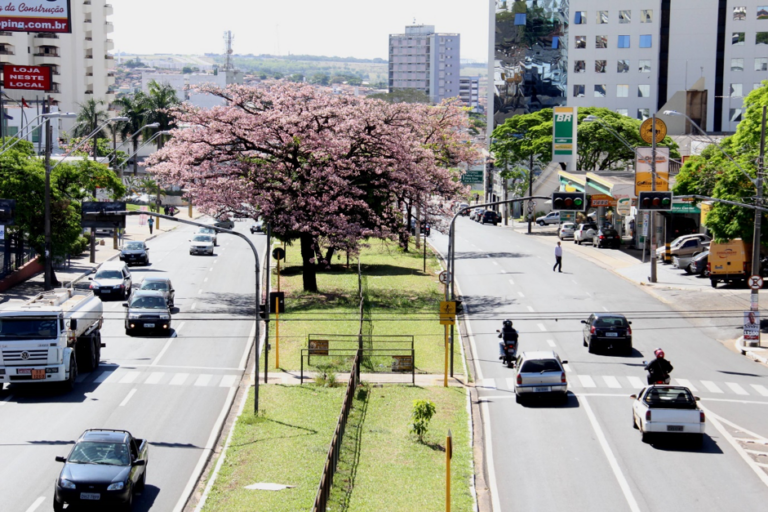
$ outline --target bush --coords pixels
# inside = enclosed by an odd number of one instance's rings
[[[416,434],[418,437],[420,442],[423,442],[423,438],[426,434],[428,430],[428,424],[436,411],[435,404],[429,400],[414,400],[413,410],[411,416],[413,420],[411,432]]]

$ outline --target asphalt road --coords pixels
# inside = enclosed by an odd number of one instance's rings
[[[553,272],[555,238],[535,237],[461,218],[457,220],[456,272],[479,365],[478,379],[479,395],[486,421],[485,432],[494,510],[644,511],[671,510],[765,510],[768,497],[768,369],[733,352],[635,284],[576,255],[564,244],[563,273]],[[641,361],[652,358],[654,347],[662,346],[674,367],[672,383],[690,386],[708,413],[707,434],[701,446],[674,434],[645,444],[631,424],[631,393],[638,392],[646,378]],[[499,362],[496,330],[509,317],[520,332],[520,350],[554,350],[566,361],[569,395],[567,405],[546,402],[515,404],[513,385],[514,372]],[[633,322],[633,355],[590,354],[582,344],[582,323],[591,312],[622,312]],[[447,237],[433,230],[432,243],[446,254]]]
[[[102,349],[101,367],[94,372],[80,375],[76,391],[64,394],[48,387],[7,388],[0,393],[0,509],[10,511],[51,510],[55,481],[62,466],[53,457],[67,455],[77,437],[87,428],[125,429],[150,442],[146,490],[134,501],[134,510],[180,510],[195,472],[199,472],[206,450],[212,447],[218,425],[232,400],[245,367],[248,347],[252,341],[254,322],[254,262],[251,249],[237,237],[219,233],[215,256],[193,256],[188,253],[189,240],[196,227],[182,226],[149,242],[151,266],[132,268],[134,284],[146,276],[161,273],[170,277],[176,291],[176,309],[173,315],[171,336],[125,336],[122,300],[104,302],[105,325],[102,330],[102,340],[107,346]],[[267,237],[257,234],[252,237],[262,258]],[[247,234],[247,223],[236,223],[236,230]]]

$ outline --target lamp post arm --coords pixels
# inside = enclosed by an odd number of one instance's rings
[[[28,131],[33,122],[37,119],[43,116],[37,116],[33,121],[28,124],[22,132],[13,137],[14,140],[11,142],[6,142],[0,149],[0,155],[1,155],[13,148],[17,144],[22,140],[25,140],[25,137],[29,135],[29,133],[23,133],[24,131]],[[30,129],[33,130],[39,128],[45,121],[43,120]]]
[[[754,205],[716,198],[700,195],[683,195],[681,196],[674,196],[675,199],[694,199],[710,201],[736,206],[758,211],[768,212],[768,207],[765,207]]]
[[[81,140],[76,146],[67,151],[55,165],[51,167],[50,171],[54,170],[59,165],[64,162],[65,158],[66,158],[73,153],[82,146],[100,131],[108,124],[113,120],[109,120],[98,127],[86,137]]]

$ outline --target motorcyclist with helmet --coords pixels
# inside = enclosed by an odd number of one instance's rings
[[[513,345],[512,354],[512,360],[516,359],[518,340],[518,332],[513,328],[513,324],[511,320],[507,319],[503,322],[503,326],[498,336],[503,341],[499,342],[500,355],[499,359],[506,363],[507,345]]]
[[[669,384],[669,375],[673,369],[673,367],[668,360],[664,359],[665,353],[660,347],[653,351],[656,357],[653,361],[646,364],[645,369],[648,373],[647,381],[649,385],[659,381]]]

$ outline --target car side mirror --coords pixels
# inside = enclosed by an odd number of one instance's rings
[[[501,331],[497,329],[496,332],[501,332]]]
[[[93,277],[89,276],[88,279],[90,281],[94,280],[93,279]]]
[[[632,394],[628,396],[633,399],[637,399],[637,395],[636,394]]]
[[[56,463],[57,462],[65,463],[67,459],[64,457],[60,456],[56,456],[55,459]]]
[[[149,247],[145,247],[145,251],[149,251],[151,249]]]
[[[568,362],[567,360],[566,360],[564,360],[560,362],[564,365],[569,363]]]
[[[628,324],[631,325],[632,323],[632,321],[628,321]]]
[[[700,397],[698,396],[694,396],[695,401],[700,401]]]
[[[142,459],[138,459],[134,461],[133,461],[132,465],[135,466],[145,466],[146,464],[146,460]]]
[[[585,320],[581,320],[580,323],[585,324],[587,324],[587,321]]]
[[[124,308],[128,308],[129,306],[127,302],[123,302],[125,303],[122,303],[122,305]]]
[[[647,365],[648,364],[647,361],[642,361],[642,363],[643,365]]]
[[[170,289],[170,292],[175,292],[175,289]]]

